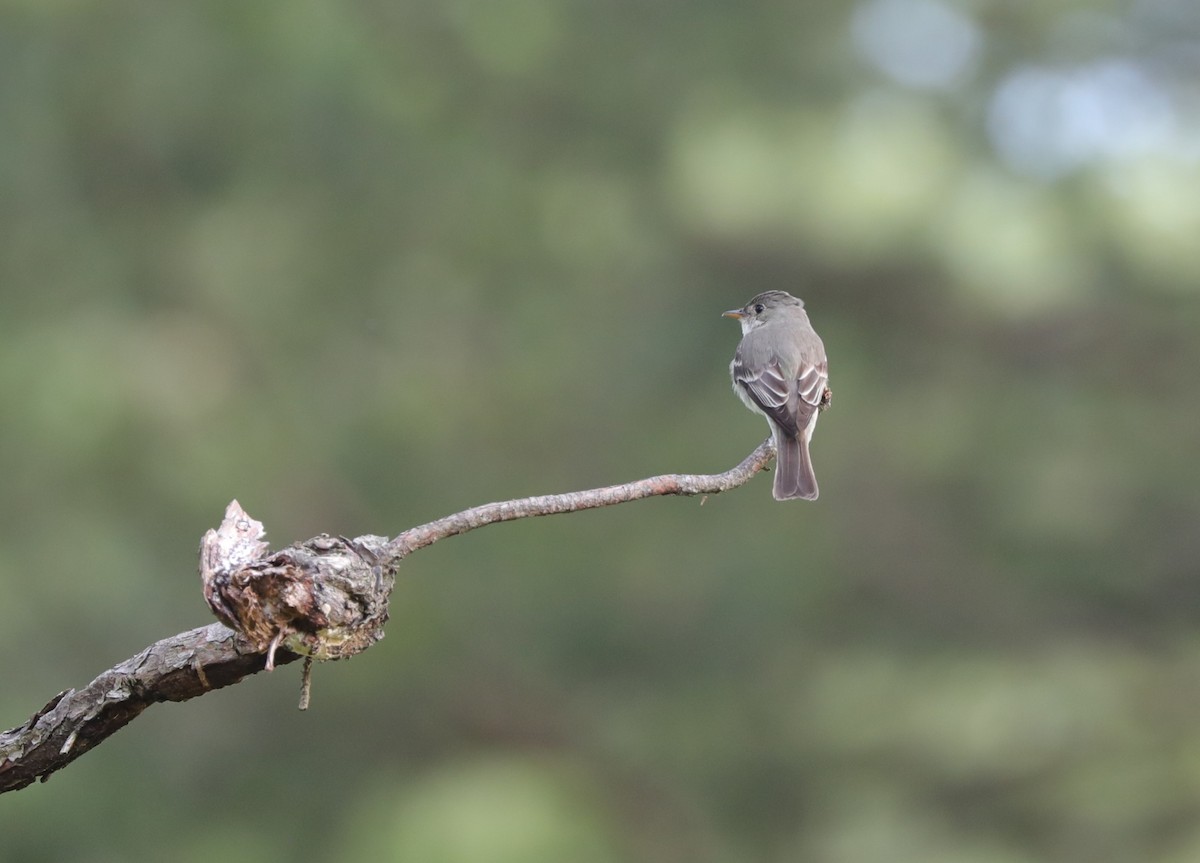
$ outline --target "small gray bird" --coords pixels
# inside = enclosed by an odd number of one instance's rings
[[[773,486],[773,497],[778,500],[804,499],[815,500],[818,496],[818,487],[811,463],[809,445],[819,414],[831,401],[824,344],[812,327],[802,301],[783,291],[767,291],[756,296],[740,309],[726,311],[722,315],[739,320],[743,334],[730,367],[734,391],[751,410],[767,417],[777,451],[777,465]]]

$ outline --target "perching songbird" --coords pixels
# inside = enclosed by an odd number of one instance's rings
[[[740,309],[725,311],[723,315],[739,320],[743,334],[730,367],[734,391],[750,409],[765,416],[769,422],[777,452],[777,462],[772,495],[778,500],[804,499],[815,500],[818,496],[818,487],[811,463],[809,447],[819,414],[830,402],[827,361],[823,342],[812,327],[802,301],[785,292],[774,290],[758,294]]]

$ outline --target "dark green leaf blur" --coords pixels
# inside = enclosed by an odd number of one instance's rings
[[[828,349],[834,399],[812,447],[821,500],[776,504],[768,476],[708,501],[670,498],[492,527],[423,549],[403,564],[385,640],[360,658],[316,667],[312,709],[298,713],[298,665],[185,704],[159,706],[50,780],[0,799],[0,857],[18,862],[415,860],[419,863],[1127,863],[1191,863],[1200,855],[1200,8],[1189,0],[1025,2],[1002,0],[753,0],[743,3],[606,0],[198,0],[5,0],[0,18],[0,728],[20,724],[46,701],[164,637],[211,621],[195,570],[197,541],[236,497],[280,546],[316,534],[388,534],[485,501],[733,467],[768,431],[730,392],[727,366],[740,332],[719,313],[771,288],[803,296]]]

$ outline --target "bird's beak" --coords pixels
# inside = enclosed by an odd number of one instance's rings
[[[723,316],[736,319],[741,319],[745,317],[744,313],[739,309],[732,309],[734,310],[729,310],[722,313],[722,317]]]

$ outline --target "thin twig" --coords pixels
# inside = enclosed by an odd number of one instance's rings
[[[313,661],[311,656],[305,656],[302,672],[301,693],[299,701],[298,709],[304,711],[309,708],[311,701],[312,679],[312,669]]]
[[[706,475],[688,474],[668,474],[596,489],[531,497],[485,504],[406,530],[389,543],[388,550],[401,559],[444,538],[464,533],[487,525],[528,517],[565,513],[618,504],[660,495],[708,495],[721,493],[743,485],[766,466],[775,454],[773,443],[768,438],[735,468],[719,474]]]

